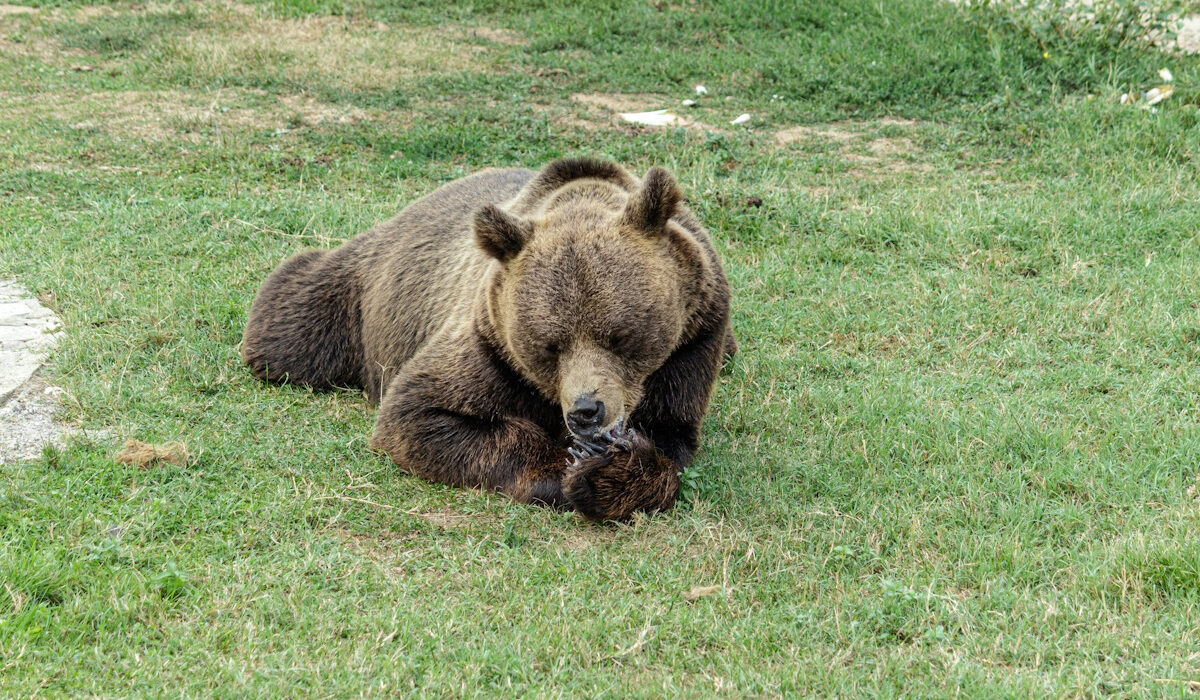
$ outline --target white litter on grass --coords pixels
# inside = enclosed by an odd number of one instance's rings
[[[688,99],[684,99],[681,104],[686,107],[691,107],[697,104],[696,100]]]
[[[747,113],[743,113],[734,119],[730,123],[733,125],[738,125],[743,124],[751,120],[751,115]]]
[[[631,123],[652,126],[665,126],[683,123],[681,119],[682,118],[666,109],[652,111],[632,113],[620,113],[620,117],[624,120]]]
[[[702,96],[708,94],[708,89],[703,85],[698,83],[694,88],[696,94]]]
[[[1174,87],[1170,85],[1161,85],[1150,90],[1144,94],[1145,101],[1142,106],[1147,108],[1157,104],[1169,98],[1174,93]]]
[[[1157,112],[1155,106],[1171,97],[1176,90],[1172,84],[1174,77],[1169,69],[1164,67],[1158,70],[1157,75],[1164,83],[1143,92],[1128,92],[1120,95],[1119,100],[1120,105],[1130,105],[1137,104],[1140,108],[1149,110],[1153,113]]]

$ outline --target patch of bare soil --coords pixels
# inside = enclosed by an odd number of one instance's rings
[[[606,526],[598,526],[582,525],[576,528],[563,531],[560,537],[553,539],[549,544],[556,547],[562,551],[573,553],[585,551],[610,543],[616,540],[615,530]]]
[[[470,27],[457,30],[450,34],[451,38],[466,39],[482,39],[492,43],[508,46],[523,46],[529,43],[522,35],[507,29],[483,27]]]
[[[432,511],[428,512],[406,511],[408,515],[442,529],[456,529],[464,527],[480,519],[478,514],[467,514],[450,511]]]
[[[355,123],[381,116],[356,107],[334,104],[321,101],[309,95],[292,95],[281,97],[279,101],[283,107],[300,116],[304,125],[314,125],[326,122],[349,123]]]
[[[172,141],[197,142],[214,133],[251,129],[271,129],[288,130],[330,122],[347,123],[374,120],[395,120],[397,116],[350,106],[328,103],[309,95],[293,95],[277,98],[261,91],[237,89],[226,89],[206,93],[177,90],[149,91],[121,91],[79,94],[45,93],[35,96],[0,93],[0,101],[12,106],[8,111],[9,116],[25,119],[63,119],[76,129],[96,129],[118,138],[132,138],[155,142]],[[35,166],[54,165],[37,162]]]
[[[782,129],[776,132],[775,137],[778,144],[784,146],[816,140],[826,140],[841,143],[857,139],[857,132],[846,128],[844,124],[835,124],[819,126],[795,126]]]
[[[38,28],[27,31],[14,31],[26,18],[42,14],[35,8],[12,5],[0,5],[0,55],[23,58],[32,58],[49,65],[65,69],[77,63],[79,58],[88,55],[84,51],[63,46],[57,41],[46,38]]]
[[[811,144],[827,144],[835,146],[841,158],[854,164],[852,171],[868,177],[879,172],[926,172],[932,169],[928,164],[915,161],[912,157],[921,152],[912,139],[906,136],[871,136],[881,127],[892,127],[891,131],[911,128],[917,125],[916,121],[893,118],[885,118],[876,121],[858,122],[838,122],[820,125],[796,126],[786,128],[775,132],[776,143],[782,147]]]
[[[620,118],[620,114],[652,111],[670,108],[678,117],[678,121],[670,126],[712,132],[721,132],[722,130],[706,124],[691,116],[678,106],[678,101],[661,95],[645,93],[610,94],[602,93],[576,93],[571,95],[571,100],[583,109],[576,114],[556,121],[562,125],[591,130],[611,125],[638,130],[658,127],[647,127],[629,123]]]
[[[640,112],[661,109],[673,106],[668,98],[661,95],[645,93],[612,94],[600,93],[577,93],[571,95],[571,99],[580,104],[605,110],[609,113],[628,112]]]
[[[487,64],[481,60],[487,49],[451,37],[449,33],[405,28],[392,28],[385,24],[335,17],[269,18],[239,8],[234,10],[239,30],[231,32],[225,29],[198,29],[177,44],[177,49],[198,75],[224,76],[234,69],[257,70],[266,62],[285,77],[300,82],[316,79],[360,90],[393,88],[399,80],[423,74],[483,70]]]

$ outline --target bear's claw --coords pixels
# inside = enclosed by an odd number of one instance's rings
[[[590,439],[576,438],[568,451],[571,459],[567,460],[567,466],[573,470],[580,468],[585,459],[607,456],[606,464],[616,454],[622,452],[628,453],[634,451],[634,446],[639,437],[632,427],[626,429],[623,417],[617,421],[609,430],[595,433]]]

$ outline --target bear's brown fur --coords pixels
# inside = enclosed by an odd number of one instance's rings
[[[292,257],[271,274],[253,304],[243,341],[242,356],[259,378],[318,387],[362,386],[371,401],[380,403],[371,445],[408,471],[439,482],[498,490],[522,502],[572,508],[592,519],[617,519],[669,507],[675,499],[681,470],[689,466],[723,357],[736,349],[729,327],[730,294],[724,273],[702,225],[682,206],[680,190],[668,171],[653,167],[642,182],[614,163],[584,159],[557,160],[538,173],[525,170],[490,170],[447,184],[381,224],[332,251],[308,251]]]

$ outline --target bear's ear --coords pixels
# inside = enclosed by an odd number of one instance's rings
[[[526,220],[513,216],[493,204],[489,204],[480,209],[475,215],[474,224],[474,232],[477,245],[491,256],[502,262],[506,262],[517,255],[528,241],[532,233],[532,224]]]
[[[622,223],[653,237],[662,234],[668,221],[676,212],[677,207],[682,198],[682,194],[673,176],[665,168],[653,167],[648,172],[639,189],[630,196],[622,215]]]

